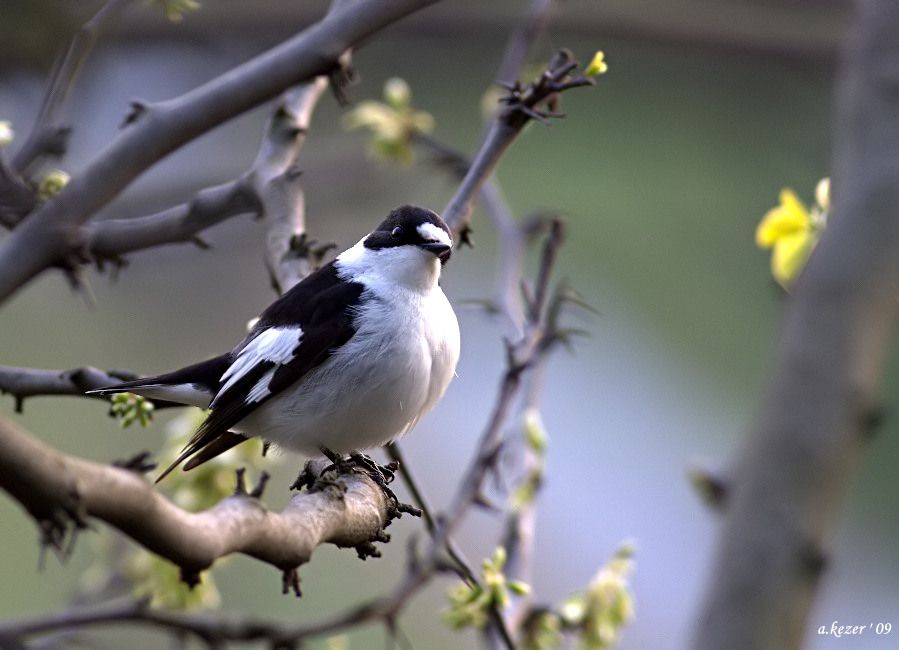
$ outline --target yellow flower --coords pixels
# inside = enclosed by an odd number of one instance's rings
[[[755,237],[757,246],[764,249],[773,249],[771,260],[771,273],[780,285],[788,289],[804,267],[820,235],[824,222],[823,206],[817,206],[811,212],[799,199],[793,190],[786,188],[781,191],[779,205],[768,211],[756,229]]]
[[[806,207],[798,198],[793,190],[786,188],[780,192],[780,204],[768,211],[758,226],[756,232],[756,244],[761,248],[767,249],[772,247],[783,237],[808,231],[811,226],[810,213]]]
[[[608,66],[604,59],[604,51],[598,50],[585,70],[584,74],[589,77],[596,76],[606,73],[608,69]]]

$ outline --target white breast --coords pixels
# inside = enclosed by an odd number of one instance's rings
[[[238,425],[235,430],[260,436],[279,445],[308,454],[315,454],[324,446],[341,454],[384,444],[408,431],[443,395],[455,371],[460,347],[458,323],[450,304],[436,282],[430,287],[406,287],[369,278],[354,322],[358,328],[354,336],[325,362],[291,387],[264,403]]]

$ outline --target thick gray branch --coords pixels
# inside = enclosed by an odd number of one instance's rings
[[[80,225],[127,186],[133,179],[167,154],[230,118],[274,97],[288,87],[333,71],[342,53],[360,40],[404,16],[437,0],[364,0],[334,12],[293,38],[180,97],[151,105],[137,104],[121,134],[52,200],[39,208],[8,237],[0,243],[0,301],[4,301],[17,289],[51,265],[66,262],[74,252],[83,249]]]
[[[809,609],[826,559],[825,553],[850,483],[879,414],[884,367],[893,346],[899,284],[899,40],[899,4],[891,0],[861,1],[859,21],[848,49],[839,90],[832,218],[787,307],[774,371],[753,429],[734,474],[720,547],[699,622],[695,646],[702,649],[733,648],[771,649],[800,647]]]
[[[342,475],[338,480],[345,490],[336,489],[297,493],[280,513],[269,512],[258,499],[243,495],[226,498],[211,509],[198,513],[184,511],[163,497],[143,476],[128,469],[100,464],[60,453],[31,437],[9,421],[0,419],[0,486],[25,507],[44,527],[64,525],[69,518],[79,524],[82,517],[95,517],[112,525],[148,549],[180,566],[186,575],[193,575],[209,567],[219,558],[232,553],[244,553],[286,571],[294,569],[308,560],[316,547],[324,543],[351,546],[370,542],[387,522],[387,505],[384,494],[368,477],[361,475]]]

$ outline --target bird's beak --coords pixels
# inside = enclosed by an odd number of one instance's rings
[[[425,243],[419,244],[419,247],[432,253],[440,259],[444,263],[448,260],[451,254],[451,246],[443,243],[435,242]]]

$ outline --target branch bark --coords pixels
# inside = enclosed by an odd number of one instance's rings
[[[129,253],[166,244],[190,242],[205,246],[198,233],[233,216],[259,211],[259,203],[254,191],[244,177],[201,190],[189,202],[149,215],[124,219],[112,219],[90,222],[82,228],[81,233],[88,256],[96,260],[117,259]]]
[[[899,5],[891,0],[869,0],[859,3],[860,16],[845,56],[837,108],[833,215],[786,308],[775,368],[754,426],[734,474],[720,546],[702,609],[694,644],[695,648],[800,648],[808,614],[826,559],[826,548],[865,445],[879,419],[883,370],[893,344],[899,285],[899,157]]]
[[[568,50],[563,50],[554,56],[548,67],[537,80],[529,84],[506,84],[510,94],[501,100],[507,105],[498,114],[491,125],[461,184],[443,211],[443,218],[457,236],[463,241],[467,240],[473,206],[479,192],[492,173],[502,155],[532,119],[548,123],[550,118],[565,117],[555,111],[558,95],[567,89],[594,84],[592,80],[574,71],[579,65]]]
[[[22,412],[22,403],[26,398],[43,395],[67,395],[84,397],[86,391],[137,378],[133,373],[121,371],[105,371],[90,367],[85,367],[67,370],[48,370],[7,366],[0,366],[0,394],[10,394],[15,399],[17,412]]]
[[[0,302],[48,267],[57,264],[73,264],[72,256],[83,249],[84,243],[80,226],[94,213],[113,198],[141,173],[170,152],[225,121],[275,96],[286,88],[332,71],[342,53],[360,40],[408,14],[437,0],[396,0],[386,3],[375,0],[364,0],[329,14],[321,21],[291,39],[178,98],[154,104],[135,104],[122,133],[52,200],[39,208],[0,244]]]
[[[288,572],[308,561],[315,548],[327,542],[349,548],[375,540],[388,520],[388,505],[383,491],[368,477],[357,473],[338,477],[340,487],[296,493],[280,513],[271,512],[256,498],[241,493],[223,500],[211,509],[198,513],[186,512],[161,496],[143,476],[129,469],[96,463],[55,451],[5,419],[0,419],[0,486],[24,506],[41,525],[46,541],[59,540],[71,526],[82,527],[87,516],[103,520],[155,553],[177,564],[189,581],[224,555],[241,552]],[[314,470],[318,476],[325,461],[319,461]]]

